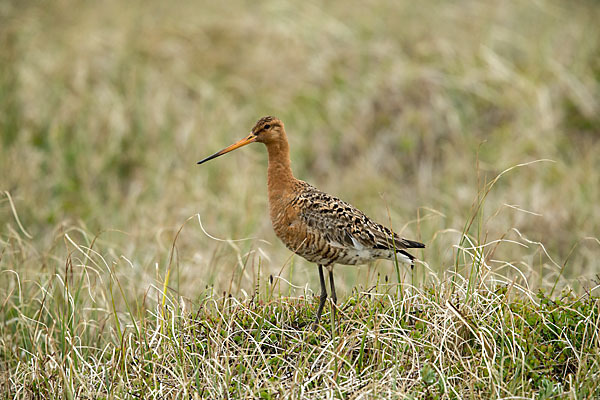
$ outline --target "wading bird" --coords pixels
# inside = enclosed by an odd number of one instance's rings
[[[373,221],[362,212],[346,202],[322,192],[305,182],[295,178],[292,173],[287,136],[282,121],[272,116],[260,118],[247,137],[198,162],[201,164],[253,142],[265,143],[268,153],[268,193],[270,216],[275,233],[287,248],[309,261],[318,264],[321,289],[320,301],[315,321],[317,325],[327,298],[327,291],[322,267],[328,268],[331,296],[334,306],[337,300],[334,282],[333,269],[334,264],[356,265],[379,259],[397,260],[412,264],[415,257],[405,250],[409,248],[422,248],[426,246],[422,243],[402,238],[386,227]]]

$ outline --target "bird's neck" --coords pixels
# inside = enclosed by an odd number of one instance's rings
[[[293,185],[296,180],[292,173],[288,141],[284,139],[273,142],[267,144],[268,156],[268,189],[270,202],[277,201],[283,196],[287,195],[291,192]]]

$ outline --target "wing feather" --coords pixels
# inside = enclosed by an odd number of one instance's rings
[[[423,243],[402,238],[386,227],[372,220],[361,211],[349,204],[337,198],[320,191],[305,182],[305,187],[294,201],[300,210],[299,217],[306,225],[310,229],[320,234],[332,245],[360,250],[367,249],[376,249],[395,250],[412,258],[408,253],[401,250],[409,248],[420,248],[425,247]]]

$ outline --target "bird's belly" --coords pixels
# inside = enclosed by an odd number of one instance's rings
[[[391,259],[393,254],[389,250],[369,249],[364,249],[360,250],[354,249],[345,249],[341,251],[335,263],[349,265],[364,264],[373,261],[377,259]]]
[[[345,248],[339,248],[334,246],[330,246],[326,249],[311,248],[309,245],[305,248],[296,250],[295,252],[307,260],[311,262],[324,265],[337,264],[354,265],[361,264],[365,264],[376,259],[392,259],[393,253],[387,250],[369,249],[360,250]]]

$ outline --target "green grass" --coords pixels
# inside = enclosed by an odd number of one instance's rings
[[[124,3],[111,0],[101,3],[5,1],[0,6],[0,394],[7,398],[439,398],[594,398],[600,396],[599,280],[600,162],[600,9],[595,1],[409,2],[246,3],[179,2],[176,6],[152,0]],[[318,275],[314,266],[290,254],[271,231],[266,198],[266,152],[258,144],[198,167],[194,162],[244,136],[259,117],[273,113],[286,123],[295,175],[359,207],[371,217],[428,246],[415,254],[424,262],[411,270],[386,261],[360,267],[336,266],[340,313],[334,325],[328,308],[318,331],[309,329],[317,306]]]

